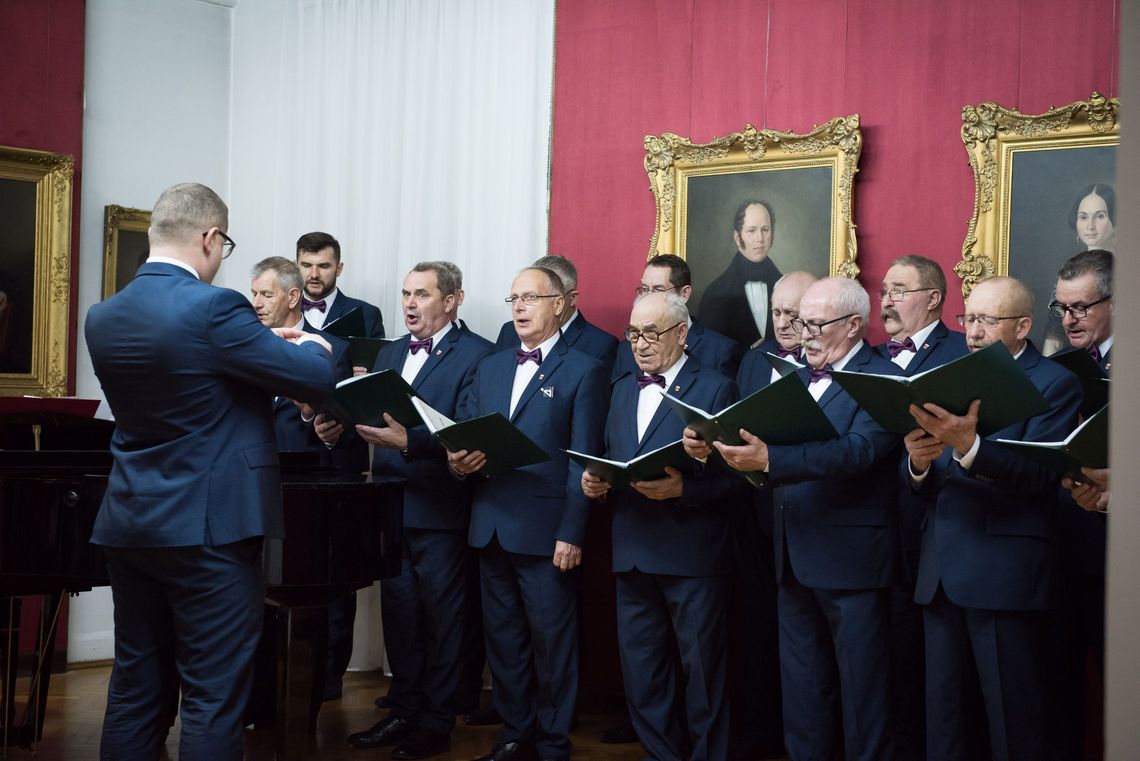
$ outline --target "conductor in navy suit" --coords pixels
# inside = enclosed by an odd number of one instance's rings
[[[106,761],[158,758],[168,707],[159,697],[179,688],[169,682],[175,672],[182,691],[180,758],[190,761],[237,760],[243,756],[242,717],[250,691],[254,654],[261,629],[264,582],[261,563],[262,538],[283,535],[279,466],[271,413],[274,394],[316,401],[331,391],[334,376],[327,343],[319,336],[291,330],[270,331],[261,324],[248,300],[236,291],[210,286],[234,241],[227,236],[228,210],[219,197],[207,187],[189,182],[164,190],[151,215],[149,258],[128,287],[89,310],[84,331],[94,367],[117,423],[111,446],[114,462],[91,541],[105,548],[115,608],[115,661],[110,681],[100,756]]]
[[[305,282],[305,291],[302,297],[302,310],[307,321],[315,328],[321,329],[328,323],[338,319],[354,308],[360,308],[365,324],[365,337],[383,338],[385,334],[381,312],[378,307],[359,299],[350,297],[338,288],[338,280],[344,269],[339,241],[330,234],[322,232],[311,232],[301,236],[296,243],[296,260]]]
[[[619,645],[627,700],[634,726],[648,757],[656,759],[704,761],[727,758],[729,725],[726,646],[727,576],[732,569],[729,536],[729,504],[743,493],[743,483],[719,465],[699,465],[690,476],[671,466],[662,479],[632,482],[632,492],[617,490],[597,476],[583,472],[581,490],[592,499],[607,497],[613,508],[613,569],[616,575]],[[675,293],[646,293],[636,300],[625,335],[634,349],[638,371],[614,383],[605,437],[607,458],[624,462],[680,440],[685,425],[662,399],[661,392],[666,390],[686,403],[714,413],[738,401],[735,383],[684,354],[689,314],[683,298]],[[686,723],[676,710],[678,683],[683,687]],[[682,678],[678,678],[674,641],[680,656]]]
[[[923,606],[925,627],[928,758],[937,761],[966,759],[962,690],[969,670],[975,670],[982,688],[993,758],[1003,760],[1046,758],[1043,696],[1047,680],[1043,644],[1049,609],[1057,602],[1056,527],[1058,475],[993,443],[995,437],[1027,441],[1059,441],[1073,430],[1082,398],[1077,376],[1042,356],[1027,338],[1032,325],[1033,295],[1014,278],[994,277],[977,284],[967,299],[962,319],[970,352],[998,342],[1004,344],[1049,405],[1049,410],[983,438],[977,433],[978,399],[962,417],[929,403],[910,407],[918,427],[904,438],[908,455],[901,464],[903,484],[924,498],[925,513],[915,600]]]
[[[365,748],[393,745],[393,759],[420,759],[448,751],[455,718],[450,702],[458,690],[465,625],[467,538],[471,499],[471,483],[455,479],[448,471],[446,453],[439,441],[421,425],[407,429],[385,412],[385,427],[356,426],[356,432],[375,447],[373,473],[407,479],[404,493],[402,573],[398,577],[381,581],[381,603],[385,644],[393,674],[393,684],[387,696],[390,714],[367,730],[349,735],[348,743]],[[441,262],[420,262],[406,275],[401,292],[403,315],[409,334],[381,348],[372,371],[396,370],[428,405],[452,419],[480,361],[493,350],[492,343],[456,326],[460,284],[452,265]],[[322,425],[322,437],[335,441],[340,425]]]
[[[571,347],[559,329],[561,316],[566,307],[565,288],[553,270],[533,267],[522,270],[512,282],[510,301],[518,344],[481,360],[458,418],[465,419],[497,412],[506,417],[550,456],[551,460],[484,479],[477,474],[487,460],[481,451],[449,453],[449,462],[456,474],[476,481],[468,543],[479,550],[486,650],[494,681],[493,701],[505,723],[492,750],[482,758],[497,761],[533,758],[568,759],[571,748],[569,735],[578,688],[578,579],[590,502],[580,489],[581,468],[570,463],[564,448],[596,455],[601,451],[609,372],[598,360]]]
[[[794,326],[799,329],[808,367],[797,372],[840,436],[836,439],[795,445],[769,445],[742,429],[743,446],[714,445],[729,465],[741,471],[765,471],[775,486],[775,558],[777,579],[785,742],[790,759],[825,759],[835,756],[840,709],[847,760],[890,759],[889,649],[890,591],[899,574],[896,487],[899,438],[881,427],[830,378],[830,370],[883,373],[893,368],[863,340],[870,305],[868,295],[855,280],[829,277],[816,282],[804,293]],[[706,456],[710,449],[686,428],[687,449],[695,456]]]
[[[557,274],[565,289],[565,310],[561,317],[560,327],[564,340],[570,347],[600,360],[608,372],[615,364],[618,342],[615,337],[588,322],[577,306],[579,295],[577,269],[568,258],[558,255],[547,255],[536,260],[532,266],[546,268]],[[508,320],[502,327],[495,346],[499,350],[515,348],[518,342],[514,324]]]
[[[735,378],[741,355],[746,347],[719,333],[703,326],[690,315],[688,319],[688,329],[684,351],[703,366],[730,378]],[[674,293],[687,305],[692,294],[691,273],[688,263],[677,255],[663,254],[652,257],[646,264],[636,292],[639,296],[650,293]],[[623,376],[635,373],[639,370],[629,341],[622,341],[619,345],[612,375],[613,382]]]
[[[879,292],[881,320],[891,339],[875,349],[896,366],[895,374],[909,376],[932,369],[967,354],[965,334],[950,330],[942,319],[947,289],[945,274],[937,262],[921,255],[905,255],[895,259],[885,274]],[[914,582],[917,572],[923,510],[908,507],[909,489],[900,492],[900,523],[907,574],[892,592],[892,691],[896,761],[924,761],[926,753],[924,703],[924,668],[922,614],[914,599]]]

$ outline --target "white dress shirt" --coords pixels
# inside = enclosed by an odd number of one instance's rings
[[[639,443],[644,437],[647,429],[662,401],[662,393],[670,388],[687,359],[683,352],[678,360],[661,374],[665,380],[664,388],[651,384],[639,390],[636,415],[637,435]],[[642,373],[639,369],[635,378]]]
[[[524,390],[537,372],[539,364],[528,361],[517,366],[514,378],[508,415],[513,416]],[[561,338],[561,333],[557,332],[537,347],[541,350],[542,360],[546,359],[553,348]],[[532,349],[521,343],[521,348],[526,352]]]
[[[326,305],[325,311],[323,312],[316,308],[304,310],[303,315],[306,320],[316,329],[322,329],[333,304],[338,294],[338,289],[334,287],[329,293],[322,297]],[[304,292],[301,296],[306,299],[311,298]],[[322,299],[309,299],[315,301],[319,301]]]
[[[431,336],[432,344],[431,352],[420,350],[413,354],[410,350],[406,352],[404,361],[401,371],[401,376],[408,384],[412,384],[420,371],[426,363],[432,352],[436,350],[441,340],[452,328],[452,324],[449,320],[439,331]],[[410,336],[410,340],[416,340],[414,336]]]
[[[936,320],[922,328],[910,337],[915,347],[915,351],[910,351],[905,349],[899,352],[896,356],[891,358],[892,362],[902,368],[907,368],[916,355],[918,350],[925,342],[934,328],[940,321]]]
[[[808,388],[810,393],[817,402],[833,382],[830,376],[825,376],[820,379],[809,384]],[[846,365],[859,351],[863,346],[863,341],[860,340],[850,349],[848,353],[837,362],[832,363],[832,370],[842,370]]]
[[[178,259],[167,257],[150,255],[147,260],[147,263],[159,263],[175,265],[193,274],[196,279],[201,279],[199,274],[195,269],[185,262]]]

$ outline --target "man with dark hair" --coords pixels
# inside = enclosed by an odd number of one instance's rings
[[[994,438],[1044,442],[1064,439],[1074,426],[1081,399],[1080,383],[1074,375],[1041,355],[1027,338],[1032,326],[1033,295],[1021,282],[1009,277],[991,277],[974,286],[959,320],[965,328],[970,352],[998,343],[1004,345],[1048,403],[1048,410],[983,438],[977,432],[979,402],[975,400],[964,415],[956,415],[932,403],[909,407],[917,426],[904,440],[908,455],[901,463],[902,483],[919,497],[925,511],[915,599],[923,607],[926,671],[927,758],[966,759],[967,704],[962,695],[973,671],[980,682],[994,759],[1046,759],[1045,687],[1048,679],[1044,647],[1049,611],[1056,603],[1055,516],[1059,476],[1051,470],[999,446]]]
[[[770,333],[769,311],[772,290],[782,273],[770,257],[770,250],[774,240],[776,218],[771,204],[763,200],[748,200],[741,204],[734,215],[733,237],[737,250],[725,271],[709,284],[702,295],[698,316],[704,325],[749,348],[768,337]]]
[[[190,761],[235,761],[243,756],[242,718],[251,686],[254,656],[261,630],[264,589],[261,554],[263,536],[282,537],[281,490],[270,405],[274,394],[316,402],[332,391],[333,373],[328,344],[319,336],[290,329],[267,330],[242,294],[210,285],[234,244],[227,234],[228,209],[218,196],[206,186],[190,183],[170,187],[159,197],[151,217],[149,258],[130,285],[89,310],[84,330],[95,371],[117,423],[111,446],[114,463],[91,538],[106,554],[115,608],[115,662],[109,685],[101,753],[103,759],[150,759],[158,757],[170,703],[161,698],[182,689],[180,758]]]
[[[355,307],[360,308],[364,319],[366,337],[384,338],[384,328],[381,312],[376,306],[348,296],[338,289],[337,282],[343,270],[340,245],[334,237],[325,232],[313,232],[300,236],[296,246],[297,253],[296,260],[305,282],[305,292],[302,297],[302,310],[306,319],[314,328],[321,329],[328,322],[338,319]]]
[[[471,484],[455,479],[448,473],[446,451],[423,425],[407,429],[385,412],[386,427],[356,426],[356,432],[375,447],[373,473],[405,478],[402,574],[381,582],[384,640],[393,674],[393,685],[387,696],[390,715],[367,730],[349,735],[349,744],[365,748],[394,745],[394,759],[421,759],[447,751],[456,716],[449,704],[459,687],[465,619],[467,547],[466,534],[470,516]],[[443,262],[420,262],[406,275],[402,291],[403,316],[409,334],[381,348],[372,371],[397,370],[425,402],[448,417],[454,417],[479,361],[494,349],[490,342],[456,326],[460,286],[458,268]],[[343,430],[337,422],[321,420],[318,427],[325,441],[335,441]]]
[[[549,454],[551,460],[474,481],[474,498],[468,542],[479,550],[487,657],[494,680],[493,701],[505,725],[484,761],[528,761],[534,757],[567,760],[571,749],[569,735],[578,689],[578,578],[591,503],[580,490],[581,468],[571,463],[564,451],[568,449],[595,455],[601,451],[609,367],[570,346],[559,329],[568,291],[551,269],[530,266],[515,276],[509,297],[518,344],[482,359],[457,414],[460,420],[499,412]],[[487,463],[482,451],[448,453],[450,467],[462,479],[478,473]]]
[[[688,329],[685,352],[702,365],[730,378],[734,378],[745,347],[713,330],[706,328],[689,315],[688,320]],[[648,260],[636,291],[639,296],[649,293],[674,293],[687,304],[692,293],[690,268],[685,260],[675,255],[666,254],[655,256]],[[623,376],[636,373],[637,367],[632,349],[627,340],[622,342],[619,346],[610,382],[615,382]]]
[[[908,376],[937,367],[968,353],[964,334],[950,330],[942,320],[947,288],[946,279],[941,266],[930,258],[912,254],[895,258],[885,274],[879,292],[881,318],[891,340],[876,347],[877,352],[897,366],[894,374]],[[926,756],[924,704],[924,669],[922,612],[914,600],[914,580],[917,575],[923,511],[913,504],[914,498],[909,489],[900,492],[900,520],[903,552],[908,574],[892,591],[892,694],[895,739],[894,750],[896,761],[922,761]]]
[[[566,307],[561,319],[560,329],[567,344],[576,350],[600,360],[609,371],[614,366],[618,342],[615,337],[588,322],[576,306],[579,297],[577,269],[570,260],[560,255],[549,255],[537,259],[531,266],[552,270],[563,284]],[[519,342],[513,323],[509,320],[502,327],[496,343],[497,351],[513,347]]]

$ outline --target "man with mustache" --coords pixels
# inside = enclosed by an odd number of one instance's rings
[[[896,489],[899,437],[878,425],[830,376],[831,369],[889,374],[892,367],[863,340],[870,309],[868,294],[856,281],[846,278],[826,278],[811,285],[800,300],[800,316],[792,323],[800,332],[807,366],[797,373],[840,436],[834,440],[771,446],[742,428],[743,446],[713,445],[728,465],[743,472],[764,471],[775,491],[774,547],[777,582],[785,745],[792,760],[833,758],[837,750],[840,717],[848,761],[867,761],[891,758],[889,666],[890,593],[899,573]],[[693,457],[707,457],[712,449],[686,428],[686,449]]]
[[[992,442],[997,438],[1030,441],[1059,441],[1073,429],[1082,396],[1077,376],[1042,356],[1027,338],[1032,326],[1033,295],[1019,280],[996,276],[974,286],[960,317],[971,353],[998,342],[1006,347],[1048,403],[1048,410],[983,438],[977,432],[979,401],[974,401],[965,415],[955,415],[932,403],[909,407],[918,426],[903,439],[908,453],[901,466],[902,482],[920,498],[925,511],[915,599],[923,607],[926,672],[927,754],[931,760],[950,761],[967,759],[963,690],[972,670],[977,674],[984,700],[991,748],[995,759],[1046,759],[1043,697],[1047,679],[1043,648],[1050,610],[1056,603],[1055,519],[1059,476],[1052,470],[1025,459]]]
[[[908,376],[937,367],[965,355],[967,351],[965,335],[948,328],[942,320],[947,288],[944,272],[938,263],[926,257],[912,254],[896,258],[886,272],[879,293],[882,322],[891,339],[875,348],[878,352],[897,366],[893,374]],[[909,489],[900,493],[900,518],[903,551],[908,574],[895,588],[892,600],[892,682],[896,761],[923,761],[926,751],[925,739],[922,614],[914,599],[914,580],[917,573],[922,510],[908,507]]]
[[[769,256],[774,237],[776,217],[770,202],[753,198],[741,204],[734,215],[733,238],[737,249],[725,271],[709,284],[702,295],[698,318],[704,325],[750,348],[770,335],[771,327],[768,316],[772,291],[781,274],[779,269]]]

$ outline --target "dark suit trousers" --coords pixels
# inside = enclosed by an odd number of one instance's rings
[[[891,758],[890,697],[889,666],[890,588],[865,590],[830,590],[809,588],[801,585],[790,570],[786,568],[778,593],[781,677],[784,712],[785,744],[791,761],[831,761],[835,756],[839,720],[841,716],[847,761],[874,761]]]
[[[1046,758],[1042,740],[1045,733],[1042,695],[1045,687],[1046,673],[1042,656],[1043,632],[1049,615],[1042,612],[1003,611],[963,608],[951,603],[941,586],[931,603],[925,609],[928,761],[972,761],[966,748],[968,708],[964,706],[967,669],[976,669],[985,705],[994,761],[1031,761]]]
[[[464,531],[431,530],[404,528],[401,576],[381,581],[381,604],[385,644],[394,679],[388,694],[392,716],[408,718],[420,728],[439,733],[451,733],[455,719],[450,703],[458,688],[464,627],[466,589],[465,571],[469,552]]]
[[[172,694],[170,662],[176,662],[182,693],[180,758],[186,761],[229,761],[243,758],[242,720],[252,681],[254,657],[261,631],[264,582],[261,565],[261,538],[212,547],[134,548],[105,547],[114,600],[115,656],[102,735],[101,758],[107,761],[156,758],[170,720],[162,696]]]
[[[579,674],[578,607],[579,569],[564,573],[552,564],[553,546],[549,557],[508,553],[495,538],[479,551],[486,654],[493,675],[493,705],[505,721],[497,742],[535,743],[540,759],[567,759],[572,747],[569,738],[578,689]]]
[[[618,635],[624,681],[631,719],[648,757],[665,761],[705,761],[727,758],[729,723],[727,684],[728,661],[726,632],[727,594],[724,577],[687,577],[651,574],[635,570],[616,574]],[[675,636],[683,677],[685,713],[688,721],[687,731],[676,711],[678,677],[670,629]],[[684,754],[690,739],[691,755]]]

